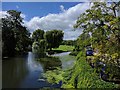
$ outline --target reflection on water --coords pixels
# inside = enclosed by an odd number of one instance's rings
[[[62,63],[62,68],[63,70],[68,69],[74,66],[74,61],[76,60],[75,56],[70,56],[70,54],[69,56],[70,52],[63,52],[65,53],[61,53],[53,55],[51,56],[55,56],[59,58],[59,59]]]
[[[43,72],[43,69],[40,63],[35,60],[35,55],[31,52],[29,52],[27,60],[27,64],[29,71],[33,72],[31,71],[37,71],[38,70],[42,72]]]
[[[35,58],[35,55],[31,52],[30,51],[27,55],[19,56],[17,56],[13,58],[9,58],[8,60],[4,60],[2,63],[2,87],[5,88],[34,88],[49,87],[52,85],[45,81],[38,81],[38,79],[43,77],[42,74],[43,73],[47,70],[49,70],[53,69],[57,67],[68,68],[68,66],[72,66],[71,65],[75,59],[76,58],[71,58],[71,56],[69,57],[68,53],[58,54],[56,54],[56,57],[52,58],[54,57],[39,58]],[[67,60],[70,59],[70,61]]]
[[[41,64],[44,71],[45,72],[48,70],[52,70],[57,68],[55,67],[59,67],[62,68],[62,62],[58,59],[60,58],[52,57],[48,57],[46,58],[41,58],[37,60],[41,63]]]
[[[26,67],[26,63],[25,59],[20,57],[15,57],[17,58],[10,58],[10,60],[3,61],[2,64],[2,85],[3,89],[5,87],[7,88],[20,87],[18,86],[22,80],[23,78],[24,80],[24,78],[28,73],[28,68]]]

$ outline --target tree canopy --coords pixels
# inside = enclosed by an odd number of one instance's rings
[[[34,31],[32,35],[33,45],[32,44],[32,49],[34,53],[39,53],[39,55],[43,57],[44,55],[45,57],[46,45],[46,44],[44,36],[44,31],[40,29],[38,29]]]
[[[10,10],[6,12],[10,15],[8,15],[4,18],[2,18],[2,24],[3,22],[2,27],[2,37],[3,47],[2,45],[3,49],[3,56],[4,54],[6,55],[10,55],[9,53],[11,52],[11,56],[13,54],[14,54],[15,51],[23,52],[26,51],[28,46],[30,42],[30,37],[29,39],[30,34],[26,27],[24,25],[23,27],[22,17],[20,16],[21,14],[21,12],[14,10]]]
[[[32,39],[35,41],[39,41],[40,39],[44,39],[44,31],[40,29],[38,29],[34,31],[32,35]]]
[[[120,66],[120,16],[117,15],[118,8],[120,7],[120,2],[109,3],[111,5],[107,5],[109,4],[104,2],[94,2],[92,7],[84,12],[86,13],[81,14],[76,23],[76,25],[74,25],[74,28],[82,28],[83,30],[83,34],[80,35],[78,42],[79,43],[83,42],[83,44],[79,44],[85,46],[89,44],[91,44],[94,49],[95,47],[95,52],[97,49],[98,53],[96,57],[95,55],[94,58],[95,60],[99,60],[108,64],[112,64],[112,66],[117,66],[118,69],[114,69],[115,72],[113,73],[119,73],[118,71],[116,72],[116,70],[120,70],[118,67]],[[88,42],[87,40],[89,39],[84,40],[82,39],[83,35],[88,34],[90,35],[91,32],[91,37],[90,37]],[[111,68],[111,71],[113,71],[113,68]]]
[[[47,31],[45,35],[46,42],[47,44],[47,48],[51,48],[50,49],[59,47],[59,46],[61,43],[63,39],[63,35],[64,35],[63,31],[59,30],[50,30],[52,31]]]

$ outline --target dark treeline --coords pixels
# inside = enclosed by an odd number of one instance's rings
[[[62,45],[70,45],[75,46],[76,44],[76,40],[63,40],[62,43]]]
[[[30,33],[25,26],[21,25],[23,24],[23,18],[20,16],[21,12],[13,10],[10,10],[6,12],[10,15],[6,15],[6,17],[4,18],[2,18],[2,54],[3,58],[5,56],[12,56],[17,52],[26,52],[28,50],[28,46],[31,44]]]

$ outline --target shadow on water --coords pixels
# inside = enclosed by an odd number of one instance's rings
[[[40,58],[38,60],[38,56],[36,59],[35,56],[32,52],[30,52],[26,55],[18,56],[11,58],[10,58],[7,60],[3,60],[2,65],[2,87],[5,88],[38,88],[47,87],[51,87],[51,83],[50,85],[47,81],[41,80],[37,80],[42,77],[44,76],[42,76],[45,71],[53,69],[57,67],[61,67],[62,63],[59,59],[59,58],[50,57]]]
[[[40,58],[36,60],[39,62],[40,62],[44,71],[45,72],[49,70],[53,70],[57,68],[56,67],[62,68],[62,62],[58,59],[60,58],[54,57],[48,57],[44,58]]]
[[[25,62],[26,62],[24,58],[22,58],[19,56],[18,56],[14,58],[10,58],[8,59],[3,61],[2,64],[2,87],[5,88],[9,88],[18,87],[18,86],[24,77],[27,75],[28,71],[27,67]]]

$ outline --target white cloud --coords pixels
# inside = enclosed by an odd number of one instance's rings
[[[65,34],[64,37],[64,39],[74,39],[78,37],[82,31],[83,30],[79,30],[73,31],[74,30],[73,26],[75,23],[77,19],[81,13],[85,12],[85,10],[89,8],[90,4],[89,6],[89,3],[82,3],[78,4],[76,6],[72,7],[67,10],[64,10],[64,6],[62,5],[61,4],[60,9],[64,12],[62,12],[58,14],[48,14],[47,16],[41,17],[41,18],[37,16],[32,18],[30,21],[25,21],[25,26],[27,26],[30,31],[33,32],[35,30],[41,28],[39,29],[45,30],[45,31],[54,29],[63,30]]]
[[[65,12],[64,6],[62,5],[60,5],[60,8],[62,12]]]
[[[16,8],[19,9],[19,7],[20,6],[16,5]]]
[[[6,12],[8,11],[0,11],[0,18],[7,18],[5,17],[10,15]]]
[[[6,16],[10,16],[11,15],[6,12],[8,11],[0,11],[0,18],[6,18]],[[20,15],[24,20],[26,17],[26,15],[22,13]]]
[[[73,26],[75,23],[80,14],[84,12],[85,10],[89,8],[89,3],[82,3],[78,4],[76,6],[72,7],[67,10],[65,10],[63,5],[60,6],[60,9],[63,11],[57,14],[51,14],[51,13],[46,16],[39,18],[41,17],[36,16],[30,19],[32,20],[28,21],[24,21],[24,25],[29,29],[31,33],[35,30],[37,29],[41,29],[47,31],[47,30],[51,30],[56,29],[65,31],[64,32],[64,39],[75,39],[79,36],[82,31],[83,30],[79,30],[73,31],[74,30]],[[6,11],[0,11],[0,18],[5,17],[7,16],[5,15],[10,15],[6,13],[8,12]],[[26,15],[25,14],[21,14],[21,17],[25,19],[26,17]]]
[[[20,15],[24,20],[26,17],[26,15],[22,13]]]

